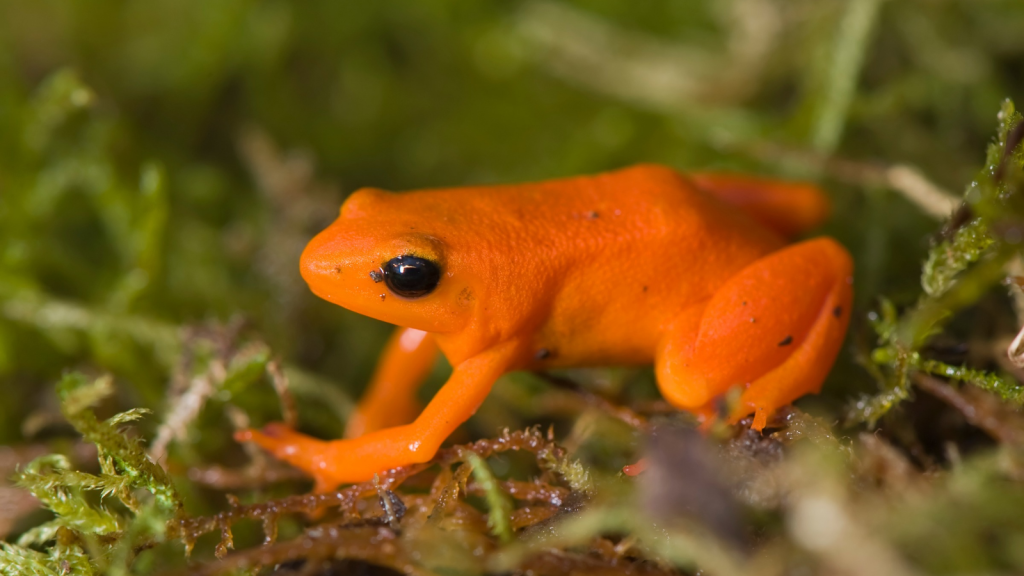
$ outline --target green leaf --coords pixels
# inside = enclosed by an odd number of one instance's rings
[[[484,460],[478,455],[472,452],[466,452],[465,457],[466,462],[472,466],[473,475],[484,491],[489,510],[488,515],[488,525],[491,529],[492,533],[504,543],[510,543],[513,539],[513,533],[510,518],[512,507],[510,500],[502,491],[497,480]]]

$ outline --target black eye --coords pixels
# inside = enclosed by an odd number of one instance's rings
[[[404,255],[392,259],[384,265],[384,280],[389,289],[398,296],[409,298],[418,298],[426,295],[435,289],[440,279],[440,271],[438,266],[429,260],[409,255]]]

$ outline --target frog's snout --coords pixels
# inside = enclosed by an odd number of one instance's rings
[[[341,263],[336,257],[332,250],[326,249],[325,242],[318,242],[321,236],[318,236],[305,247],[300,258],[300,271],[303,278],[309,283],[318,280],[322,280],[332,276],[336,276],[342,273]]]
[[[344,246],[339,245],[341,239],[329,228],[312,239],[302,252],[299,265],[301,276],[313,291],[322,297],[327,297],[326,294],[336,291],[341,279],[352,272],[351,262],[346,262]]]

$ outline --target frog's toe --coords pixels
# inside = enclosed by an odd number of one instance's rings
[[[258,438],[263,439],[260,441],[267,441],[286,442],[302,436],[283,423],[277,422],[273,422],[265,425],[261,430],[255,430],[251,429],[240,432],[236,436],[243,435],[247,435],[250,441],[254,441]]]
[[[302,471],[314,480],[314,493],[329,492],[341,484],[364,480],[362,477],[352,477],[344,471],[353,468],[343,456],[345,452],[341,442],[325,442],[294,431],[289,427],[281,423],[270,423],[261,430],[249,429],[237,432],[234,437],[238,442],[252,442],[278,459],[286,462]]]
[[[751,424],[751,429],[759,432],[763,430],[766,426],[770,417],[773,415],[777,408],[759,404],[754,404],[748,401],[742,402],[733,411],[728,420],[729,424],[735,424],[753,412],[753,418]]]
[[[624,466],[621,471],[628,476],[636,476],[642,473],[647,469],[648,465],[646,458],[642,458],[633,464]]]
[[[236,432],[234,437],[237,442],[252,442],[275,457],[296,467],[319,480],[318,475],[322,475],[322,471],[325,467],[326,442],[296,432],[289,427],[281,423],[272,423],[267,425],[261,430],[249,429]]]

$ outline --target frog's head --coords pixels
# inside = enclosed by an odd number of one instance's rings
[[[441,224],[423,212],[424,208],[397,195],[374,189],[362,189],[351,195],[342,206],[339,218],[310,241],[300,259],[301,274],[315,294],[347,309],[391,323],[432,332],[455,332],[465,326],[471,313],[470,273],[460,270],[459,258],[454,258],[441,230],[430,229],[431,222]]]

